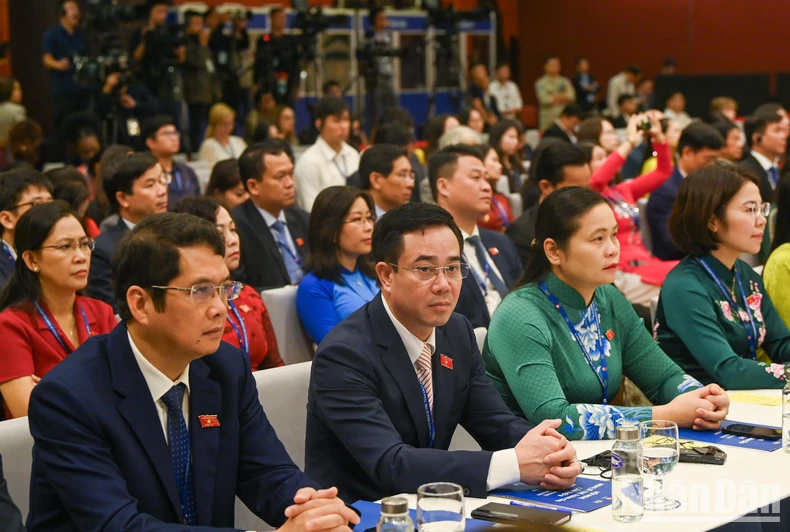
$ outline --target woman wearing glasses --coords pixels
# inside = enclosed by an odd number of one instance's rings
[[[249,285],[244,285],[235,299],[229,297],[226,324],[222,340],[241,349],[249,357],[253,371],[283,366],[270,316],[267,308],[257,291]],[[211,197],[191,197],[182,199],[174,207],[174,212],[191,214],[213,223],[225,240],[225,262],[228,270],[232,272],[240,266],[240,240],[233,220],[226,209]]]
[[[307,266],[309,272],[300,282],[297,293],[297,312],[310,338],[318,345],[332,328],[375,297],[379,292],[373,263],[370,255],[373,227],[376,221],[374,202],[368,192],[345,186],[334,186],[323,190],[317,197],[312,209],[308,231],[309,256]]]
[[[716,382],[729,389],[783,388],[784,384],[784,362],[790,362],[790,333],[766,291],[761,278],[749,265],[737,258],[743,253],[756,254],[760,249],[770,205],[762,202],[756,177],[735,166],[721,167],[715,166],[699,170],[685,179],[680,187],[669,222],[670,233],[677,247],[688,255],[666,278],[659,301],[654,332],[663,350],[689,374],[703,382]]]
[[[613,285],[619,258],[618,223],[607,200],[593,191],[577,187],[567,187],[553,192],[541,204],[537,214],[535,249],[518,288],[504,299],[492,318],[483,352],[487,373],[513,412],[535,423],[548,419],[560,419],[563,423],[557,430],[569,439],[614,439],[616,427],[622,423],[659,419],[675,421],[680,426],[714,430],[726,415],[729,399],[719,386],[706,387],[688,375],[661,351],[626,298]],[[612,406],[624,376],[634,381],[656,406],[640,407]]]
[[[87,286],[93,242],[87,235],[75,212],[63,200],[36,205],[19,218],[15,231],[15,243],[18,256],[14,271],[0,294],[0,334],[3,344],[0,354],[0,393],[3,399],[7,416],[14,417],[26,416],[30,394],[36,382],[90,337],[111,332],[117,322],[111,307],[103,302],[76,294]]]

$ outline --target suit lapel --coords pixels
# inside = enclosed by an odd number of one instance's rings
[[[484,296],[475,273],[470,272],[468,276],[462,280],[462,292],[464,290],[470,294],[474,301],[474,305],[482,311],[490,318]],[[456,308],[456,312],[458,312],[457,307]]]
[[[368,313],[373,331],[373,336],[381,348],[380,355],[383,363],[400,390],[416,428],[420,447],[427,448],[429,444],[429,428],[419,381],[406,349],[397,331],[391,321],[384,307],[379,293],[371,302],[368,307]]]
[[[271,233],[270,228],[266,225],[265,221],[252,200],[248,200],[245,206],[247,217],[254,229],[254,233],[259,240],[265,250],[267,250],[273,257],[285,279],[290,279],[277,243]]]
[[[199,416],[203,415],[218,416],[222,410],[222,402],[219,383],[208,378],[209,368],[203,361],[197,360],[190,365],[190,428],[193,459],[193,482],[195,493],[195,504],[199,523],[211,523],[214,497],[214,489],[216,478],[216,467],[219,448],[220,427],[202,427]],[[227,420],[219,419],[220,423]]]
[[[432,361],[434,400],[434,416],[436,427],[436,442],[449,441],[453,433],[448,435],[443,432],[448,429],[454,431],[456,425],[450,423],[449,416],[455,391],[452,369],[442,366],[441,361],[443,355],[451,359],[454,358],[448,340],[444,335],[443,328],[436,328],[436,348]]]
[[[481,240],[489,255],[499,271],[505,284],[509,289],[512,288],[513,282],[514,281],[511,277],[510,272],[510,268],[503,254],[497,249],[497,253],[492,253],[491,249],[496,249],[495,244],[487,231],[481,230]]]
[[[127,327],[120,323],[110,334],[108,342],[108,358],[114,390],[123,397],[118,406],[118,410],[132,429],[149,458],[167,493],[172,507],[181,522],[183,519],[180,498],[172,466],[170,452],[162,430],[159,416],[149,389],[132,352],[127,336]]]
[[[304,234],[302,224],[300,224],[296,215],[289,209],[285,211],[286,221],[297,252],[303,262],[306,256],[306,245],[305,241],[306,235]]]

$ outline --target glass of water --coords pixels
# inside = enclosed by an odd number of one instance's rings
[[[417,496],[417,506],[416,513],[419,532],[463,532],[465,528],[465,517],[463,487],[454,483],[438,482],[421,485],[418,489]]]
[[[643,453],[642,468],[644,473],[654,476],[654,486],[653,495],[643,501],[645,510],[661,511],[670,510],[680,507],[680,503],[676,500],[666,498],[663,493],[663,477],[671,472],[679,461],[679,442],[678,427],[676,423],[670,421],[652,420],[640,423],[640,435]]]

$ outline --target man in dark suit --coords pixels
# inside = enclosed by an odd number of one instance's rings
[[[686,127],[681,134],[677,149],[678,157],[676,166],[672,174],[664,184],[651,194],[646,209],[647,222],[649,225],[652,243],[651,253],[662,260],[678,260],[683,258],[684,254],[678,250],[671,238],[668,226],[669,220],[680,185],[685,177],[700,168],[713,165],[724,142],[717,130],[710,125],[699,122],[695,122]]]
[[[103,301],[111,305],[118,312],[112,286],[111,259],[117,244],[130,229],[153,214],[166,212],[168,204],[168,187],[167,178],[162,167],[154,156],[148,153],[136,153],[119,160],[114,168],[106,169],[103,175],[103,185],[105,193],[113,209],[119,216],[118,223],[97,237],[96,246],[92,254],[87,291],[89,296]]]
[[[182,530],[187,526],[202,530],[233,528],[236,495],[258,516],[283,530],[298,532],[307,524],[323,530],[336,527],[348,532],[347,523],[357,518],[336,496],[336,489],[322,490],[294,465],[270,424],[260,404],[248,357],[236,348],[221,343],[229,300],[237,297],[240,285],[232,281],[224,261],[224,240],[211,223],[187,214],[165,213],[147,218],[121,242],[113,261],[114,289],[122,322],[110,334],[91,339],[45,376],[32,393],[29,411],[30,430],[34,440],[28,530]]]
[[[774,192],[778,184],[779,178],[778,164],[781,156],[785,154],[790,124],[786,110],[780,104],[770,103],[759,106],[743,125],[747,144],[750,150],[739,164],[759,178],[759,186],[762,199],[766,202],[773,201]]]
[[[306,450],[306,472],[321,483],[336,484],[344,501],[373,500],[403,492],[414,493],[421,484],[438,480],[459,483],[467,496],[485,497],[487,491],[521,480],[550,489],[569,486],[580,472],[573,447],[555,430],[560,420],[546,420],[535,428],[509,411],[486,373],[472,327],[464,317],[453,312],[468,267],[461,261],[462,234],[449,213],[434,204],[408,203],[389,212],[375,226],[372,246],[382,293],[333,329],[324,339],[314,359],[308,399]],[[474,437],[484,450],[446,452],[459,423]]]
[[[295,193],[293,173],[294,166],[286,146],[280,140],[271,140],[253,145],[246,149],[239,159],[240,176],[251,199],[233,209],[232,213],[241,242],[242,255],[239,279],[259,290],[275,288],[299,283],[305,272],[304,267],[307,251],[307,237],[309,214],[295,206]]]
[[[543,133],[543,138],[557,138],[573,144],[577,142],[574,132],[576,128],[580,123],[582,119],[582,112],[580,108],[576,103],[570,103],[564,108],[559,118],[549,127]]]
[[[4,532],[24,532],[21,513],[14,503],[10,496],[7,483],[3,475],[2,464],[2,456],[0,456],[0,523]]]
[[[433,155],[429,161],[429,180],[435,202],[450,213],[461,230],[464,241],[462,255],[464,262],[470,266],[470,274],[463,282],[459,299],[455,310],[466,317],[474,327],[487,327],[494,310],[520,277],[522,273],[522,266],[513,242],[505,235],[477,227],[477,221],[489,212],[492,193],[491,186],[485,178],[485,167],[481,151],[475,147],[464,145],[454,145],[445,148]]]
[[[0,240],[0,288],[13,273],[17,257],[14,242],[14,232],[17,222],[21,216],[36,204],[52,200],[52,186],[49,180],[41,173],[31,168],[21,168],[0,173],[0,228],[2,232]]]
[[[611,118],[610,121],[615,129],[623,129],[627,127],[630,117],[637,112],[637,100],[635,95],[631,93],[623,94],[618,97],[617,101],[619,113],[617,116]]]
[[[539,190],[539,199],[538,203],[529,208],[507,228],[505,234],[513,240],[523,265],[526,269],[533,250],[532,243],[535,238],[535,229],[539,204],[554,190],[565,187],[574,186],[589,188],[591,172],[586,156],[580,148],[563,143],[554,143],[545,147],[537,161],[535,172],[536,186]]]

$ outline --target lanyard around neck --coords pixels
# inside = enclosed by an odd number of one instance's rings
[[[571,334],[572,334],[580,348],[585,358],[601,384],[603,390],[602,405],[608,405],[608,376],[607,363],[603,341],[603,335],[600,325],[600,319],[595,302],[591,303],[589,312],[594,316],[594,323],[596,330],[596,349],[599,356],[600,364],[600,372],[598,371],[587,350],[581,336],[562,305],[556,297],[550,290],[544,280],[540,281],[539,286],[541,290],[565,321]]]
[[[67,354],[73,352],[68,347],[66,343],[46,313],[38,302],[34,302],[34,306],[37,312],[44,321],[49,330]],[[83,321],[88,338],[91,334],[91,331],[86,314],[81,305],[78,305],[80,311],[82,315]]]
[[[229,307],[239,324],[238,327],[228,314],[227,319],[229,323],[230,323],[235,333],[240,344],[241,348],[247,357],[250,358],[250,349],[246,326],[238,309],[233,301],[228,301]]]

